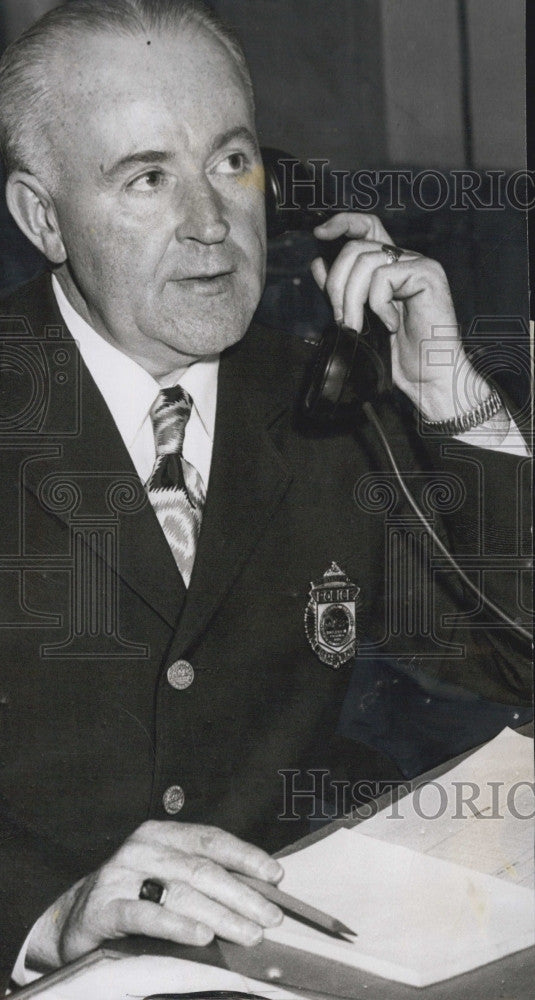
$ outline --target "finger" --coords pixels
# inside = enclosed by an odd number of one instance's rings
[[[328,271],[324,260],[320,256],[311,262],[311,271],[313,276],[321,291],[325,289]]]
[[[245,884],[214,862],[204,857],[195,856],[167,848],[165,853],[151,852],[151,856],[145,856],[144,863],[150,872],[147,876],[162,883],[169,894],[176,892],[175,885],[188,886],[209,899],[221,904],[238,914],[262,926],[268,927],[277,925],[282,918],[282,911],[260,893]],[[111,887],[115,897],[136,896],[144,878],[138,864],[127,872],[123,871],[121,883]]]
[[[346,286],[350,276],[360,260],[368,256],[368,252],[364,249],[368,245],[363,241],[350,241],[345,245],[328,272],[325,289],[332,306],[336,322],[345,321],[344,310]]]
[[[283,914],[279,908],[256,891],[210,860],[197,858],[194,862],[188,879],[190,884],[205,895],[223,904],[238,913],[263,926],[274,926],[281,922]]]
[[[358,331],[362,330],[364,323],[364,306],[368,299],[373,276],[378,267],[382,266],[384,255],[379,251],[360,254],[347,277],[343,290],[343,321],[345,325]]]
[[[350,238],[358,238],[369,239],[384,243],[391,243],[391,239],[378,217],[372,214],[355,212],[349,213],[337,213],[330,219],[316,227],[313,231],[315,236],[319,239],[331,240],[345,235]]]
[[[380,318],[391,333],[395,333],[399,330],[400,314],[393,300],[407,278],[406,268],[395,265],[386,265],[379,268],[374,272],[370,284],[368,301],[371,309]]]
[[[170,885],[166,899],[164,909],[169,909],[178,914],[187,917],[191,920],[209,927],[216,935],[230,941],[248,946],[258,943],[263,937],[263,926],[199,891],[187,883],[176,881]]]
[[[261,849],[215,827],[192,824],[184,824],[173,822],[145,823],[141,829],[144,839],[166,845],[182,853],[205,857],[228,869],[250,875],[271,882],[279,881],[284,871],[278,862]]]
[[[213,940],[215,933],[212,927],[197,920],[167,907],[145,901],[121,899],[113,902],[111,915],[114,929],[105,936],[117,937],[129,934],[139,934],[147,936],[195,946],[205,946]]]
[[[329,295],[336,322],[342,322],[356,330],[361,330],[363,323],[363,307],[367,297],[372,270],[384,264],[387,258],[381,244],[374,240],[352,239],[346,243],[328,272],[323,264],[320,274],[322,280],[326,273],[326,278],[320,286]]]
[[[58,944],[58,952],[63,963],[71,962],[109,939],[114,939],[129,934],[138,934],[196,946],[206,946],[215,936],[212,928],[185,915],[168,910],[157,904],[136,899],[118,898],[98,907],[98,916],[90,920],[69,919],[62,930]]]
[[[411,251],[403,251],[403,255],[396,263],[388,263],[376,269],[372,278],[369,291],[369,300],[370,308],[378,315],[390,332],[398,332],[399,328],[401,315],[399,301],[411,298],[425,289],[427,272],[433,271],[434,263]]]

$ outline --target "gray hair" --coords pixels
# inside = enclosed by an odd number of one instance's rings
[[[38,174],[43,167],[50,171],[50,148],[43,149],[44,138],[43,133],[54,98],[54,87],[47,69],[56,48],[67,46],[84,34],[104,32],[133,36],[151,31],[162,32],[188,28],[209,33],[225,46],[236,64],[252,106],[254,108],[251,78],[242,47],[232,30],[201,0],[75,0],[70,0],[51,10],[38,20],[7,48],[0,61],[0,152],[7,174],[18,169]]]

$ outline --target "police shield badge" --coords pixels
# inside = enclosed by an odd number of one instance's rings
[[[346,575],[334,561],[325,572],[322,581],[317,584],[312,583],[305,615],[305,629],[308,640],[313,650],[322,662],[337,669],[353,657],[357,650],[357,619],[361,602],[359,598],[360,590]]]

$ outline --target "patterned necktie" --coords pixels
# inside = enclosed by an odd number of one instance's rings
[[[159,520],[185,584],[189,586],[201,524],[205,493],[202,481],[195,468],[182,457],[182,451],[186,427],[192,409],[192,398],[178,385],[160,391],[150,411],[153,427],[156,450],[155,466],[147,484],[148,497]]]

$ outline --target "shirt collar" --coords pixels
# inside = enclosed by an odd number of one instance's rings
[[[217,384],[219,364],[219,354],[202,358],[188,366],[186,369],[182,368],[160,379],[157,384],[158,388],[163,388],[178,384],[191,395],[196,410],[207,434],[212,442],[214,437],[217,393]]]
[[[190,393],[196,410],[208,436],[213,442],[215,422],[219,355],[202,358],[185,368],[180,368],[157,381],[143,367],[107,341],[90,326],[70,304],[57,279],[53,275],[52,285],[59,309],[68,329],[78,345],[82,358],[102,395],[112,415],[126,446],[130,449],[148,415],[160,388],[179,384]]]

